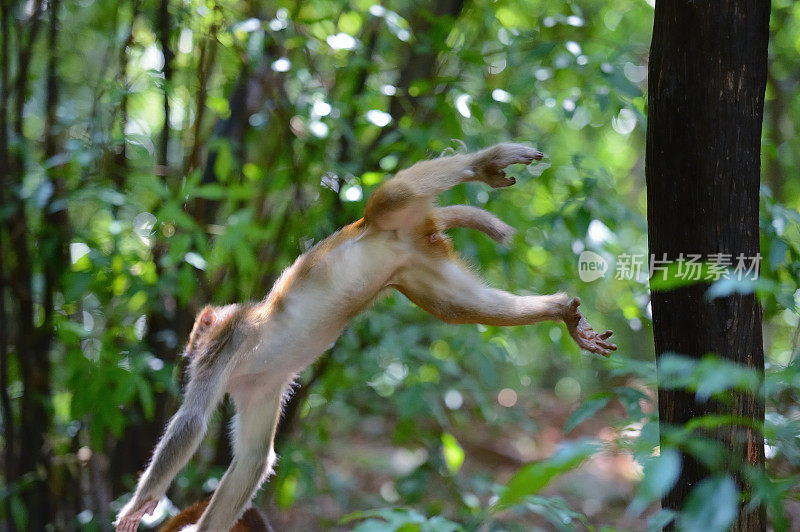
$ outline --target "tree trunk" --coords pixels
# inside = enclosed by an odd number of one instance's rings
[[[718,2],[681,2],[657,1],[649,67],[649,114],[647,134],[646,170],[650,253],[657,259],[676,260],[680,254],[701,254],[706,261],[709,254],[721,253],[754,257],[759,251],[759,199],[760,145],[767,67],[768,26],[770,3],[766,0],[722,0]],[[670,351],[698,358],[710,352],[762,373],[764,366],[760,308],[754,294],[737,294],[708,301],[705,297],[707,282],[651,294],[656,357]],[[753,420],[756,427],[764,424],[763,398],[736,391],[727,407],[697,400],[692,393],[658,388],[660,423],[679,427],[702,415],[724,412]],[[725,426],[713,431],[713,437],[734,449],[732,462],[763,468],[764,458],[763,435],[744,427]],[[688,493],[709,472],[686,455],[678,481],[662,502],[665,508],[680,509]],[[732,530],[764,530],[766,526],[765,510],[761,506],[750,512],[741,511]]]
[[[163,102],[164,124],[160,141],[160,146],[158,163],[161,167],[164,176],[168,176],[169,156],[169,147],[171,127],[170,126],[170,103],[169,99],[172,94],[173,72],[172,62],[174,55],[170,43],[170,29],[169,0],[160,0],[157,18],[157,24],[160,44],[164,58],[164,65],[163,69],[164,79],[164,98]]]
[[[8,292],[6,266],[7,258],[11,253],[11,247],[7,242],[7,218],[0,216],[0,257],[4,257],[0,262],[0,414],[2,415],[5,446],[3,453],[3,479],[8,486],[17,480],[16,465],[18,458],[16,451],[17,439],[15,425],[15,418],[8,389],[10,383],[9,374],[9,327],[10,315],[7,311],[6,300]],[[8,111],[10,106],[9,43],[9,8],[7,0],[0,0],[0,205],[6,205],[8,201],[7,187],[11,166],[8,138]],[[12,503],[10,497],[6,497],[3,506],[6,516],[12,516]],[[17,528],[13,519],[7,518],[9,532],[16,532]]]
[[[31,530],[43,530],[52,517],[52,508],[47,481],[50,464],[46,436],[51,426],[49,406],[50,398],[48,353],[38,350],[39,331],[34,320],[33,275],[34,271],[30,245],[30,228],[24,202],[21,197],[11,197],[8,219],[14,221],[8,228],[13,261],[8,282],[16,307],[11,311],[16,317],[14,342],[23,385],[21,399],[18,443],[19,455],[15,473],[20,477],[26,476],[31,480],[22,493],[23,503],[27,512],[27,528]],[[23,133],[23,112],[32,78],[30,70],[32,56],[41,26],[44,4],[43,0],[35,0],[26,33],[17,35],[18,50],[16,80],[14,86],[14,105],[12,129],[17,140],[7,178],[12,190],[21,185],[27,168],[26,156],[30,148]]]

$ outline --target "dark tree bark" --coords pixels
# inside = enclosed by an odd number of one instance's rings
[[[126,150],[127,143],[125,133],[127,127],[129,90],[127,71],[128,67],[128,50],[134,43],[134,27],[138,14],[140,0],[133,0],[130,25],[128,29],[126,38],[118,50],[118,68],[116,80],[123,91],[117,111],[120,115],[119,126],[119,140],[116,146],[113,146],[112,169],[113,180],[119,192],[123,192],[128,169]]]
[[[15,222],[8,225],[9,241],[13,263],[7,285],[14,299],[14,318],[15,327],[14,344],[22,378],[23,390],[20,401],[20,415],[18,443],[19,454],[15,474],[20,478],[28,474],[31,480],[22,493],[28,519],[27,525],[30,530],[43,530],[52,517],[52,509],[47,482],[49,463],[45,437],[50,427],[49,394],[49,368],[48,353],[38,350],[40,331],[35,325],[32,278],[33,268],[30,246],[30,227],[22,198],[11,196],[8,219]],[[43,19],[44,1],[36,0],[25,32],[17,31],[17,69],[14,87],[14,100],[12,129],[16,142],[9,161],[10,166],[6,182],[11,184],[11,194],[15,193],[25,174],[28,146],[23,133],[23,109],[29,93],[31,60]]]
[[[3,475],[6,485],[16,481],[16,436],[14,416],[8,391],[9,379],[8,368],[9,346],[9,330],[7,325],[9,320],[6,304],[7,285],[5,260],[0,260],[0,412],[2,412],[5,447],[3,454]],[[8,0],[0,0],[0,205],[5,205],[7,200],[7,177],[10,172],[10,156],[8,138],[8,112],[10,101],[9,78],[9,31],[10,29]],[[10,247],[7,242],[6,218],[0,220],[0,257],[10,257]],[[4,509],[6,516],[12,516],[11,497],[5,497]],[[16,532],[16,525],[12,519],[8,519],[8,529],[12,532]]]
[[[36,347],[36,388],[28,392],[38,394],[42,401],[51,402],[51,366],[49,357],[55,334],[56,299],[63,286],[63,275],[69,268],[68,248],[69,236],[69,224],[63,164],[55,164],[48,168],[47,173],[54,189],[44,209],[41,232],[37,244],[39,254],[37,261],[41,263],[44,276],[44,290],[42,294],[43,321],[37,330]],[[60,151],[60,131],[56,112],[59,102],[58,45],[60,0],[48,0],[49,23],[47,42],[48,55],[45,71],[45,110],[44,161],[52,161]],[[51,446],[46,443],[41,451],[47,495],[49,499],[51,515],[42,516],[49,523],[66,522],[67,515],[58,515],[62,505],[58,503],[71,495],[66,488],[67,477],[71,476],[69,471],[53,465]],[[42,406],[42,424],[37,429],[46,434],[52,424],[52,411],[48,406]]]
[[[172,93],[173,73],[172,63],[174,54],[170,45],[170,29],[169,0],[160,0],[157,21],[160,42],[164,59],[164,65],[163,69],[164,77],[164,99],[163,103],[164,121],[164,125],[160,141],[160,148],[158,164],[161,166],[162,175],[167,175],[169,162],[169,145],[171,128],[169,120],[170,110],[170,104],[169,99]]]
[[[646,162],[650,254],[674,260],[682,253],[702,254],[705,261],[713,253],[754,256],[759,252],[759,229],[758,222],[761,131],[767,70],[768,25],[770,4],[767,0],[722,0],[718,2],[687,2],[666,0],[657,2],[649,68],[649,109]],[[656,358],[670,351],[698,358],[710,352],[763,373],[764,364],[761,323],[761,310],[754,294],[737,294],[708,301],[705,297],[707,282],[667,291],[653,291],[652,304]],[[658,388],[660,423],[677,426],[709,413],[725,413],[743,416],[761,427],[764,419],[763,398],[737,391],[727,406],[697,400],[692,393]],[[731,468],[744,464],[763,468],[764,456],[763,435],[743,426],[725,426],[713,431],[713,437],[732,449]],[[679,509],[690,490],[709,473],[689,456],[684,456],[682,471],[675,486],[662,502],[666,508]],[[740,514],[732,530],[764,530],[767,523],[762,507]],[[748,489],[739,476],[742,489]]]

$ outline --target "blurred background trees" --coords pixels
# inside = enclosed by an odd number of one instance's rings
[[[0,519],[9,529],[107,529],[177,402],[184,364],[179,354],[195,313],[203,304],[262,298],[278,274],[300,253],[361,213],[365,197],[387,176],[419,159],[505,140],[527,141],[549,155],[545,162],[517,171],[518,185],[502,192],[471,185],[449,192],[442,201],[486,206],[520,231],[507,249],[480,235],[454,231],[455,246],[494,285],[516,291],[576,293],[596,328],[614,328],[620,351],[607,361],[579,352],[557,324],[507,329],[439,324],[396,293],[355,321],[328,354],[301,376],[280,428],[278,472],[257,498],[279,530],[394,530],[403,524],[423,530],[486,529],[490,530],[579,529],[585,523],[623,529],[655,528],[675,516],[658,508],[658,498],[672,486],[679,463],[672,448],[659,448],[647,268],[637,277],[620,275],[618,256],[647,253],[644,180],[645,94],[653,6],[645,0],[446,2],[351,2],[117,1],[1,0],[0,11],[0,400],[3,444]],[[798,329],[798,160],[800,10],[789,1],[773,1],[770,58],[762,153],[762,281],[755,287],[764,310],[767,375],[763,381],[716,360],[671,360],[670,382],[705,397],[762,386],[767,396],[767,474],[755,477],[748,499],[767,506],[770,520],[779,531],[800,517],[795,499],[800,448]],[[227,465],[229,408],[221,408],[196,459],[180,475],[154,519],[208,496]],[[685,528],[724,529],[740,497],[723,474],[717,484],[691,493],[678,522]],[[580,282],[576,259],[586,249],[606,257],[610,269],[600,281]],[[671,438],[675,446],[710,455],[691,435],[694,428]]]

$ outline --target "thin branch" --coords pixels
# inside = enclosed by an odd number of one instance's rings
[[[174,54],[170,45],[170,31],[169,0],[160,0],[158,14],[158,24],[159,38],[164,58],[164,65],[163,69],[164,77],[164,99],[163,103],[164,121],[164,126],[162,131],[159,158],[159,164],[163,167],[163,171],[168,173],[169,160],[168,155],[171,128],[169,119],[170,111],[170,104],[169,99],[172,91],[173,73],[173,67],[172,65]]]
[[[7,323],[8,317],[6,306],[7,279],[5,270],[6,258],[10,256],[10,252],[5,241],[6,227],[6,218],[0,220],[0,256],[5,257],[0,262],[0,406],[2,414],[5,443],[4,458],[4,477],[6,485],[12,485],[17,479],[16,466],[18,459],[16,455],[16,432],[12,407],[8,389],[9,382],[8,369],[9,344]],[[10,157],[7,137],[9,98],[9,20],[8,0],[0,0],[0,205],[6,205],[7,177],[10,170]],[[12,516],[11,497],[6,497],[4,504],[6,516]],[[16,531],[16,522],[12,518],[6,519],[11,532]]]
[[[196,98],[196,108],[193,131],[192,145],[184,173],[188,173],[198,167],[199,163],[199,155],[201,143],[201,130],[205,112],[208,87],[208,83],[215,64],[217,45],[217,26],[212,26],[210,30],[210,37],[201,43],[198,64],[198,90]]]
[[[127,126],[128,116],[128,84],[127,77],[128,55],[127,50],[133,43],[133,37],[134,25],[138,16],[139,0],[133,0],[130,26],[125,40],[119,50],[118,59],[118,69],[116,80],[123,90],[118,110],[120,114],[120,129],[121,145],[115,147],[113,176],[116,187],[119,190],[124,189],[127,164],[126,151],[127,144],[125,131]],[[115,112],[112,118],[112,127],[116,117]]]
[[[30,67],[32,51],[37,39],[41,24],[41,14],[43,6],[43,0],[35,0],[31,20],[27,43],[23,45],[21,41],[22,37],[18,34],[18,39],[20,42],[18,60],[18,68],[15,86],[16,98],[15,131],[21,138],[23,127],[23,112],[29,80],[28,72]]]
[[[6,242],[6,217],[0,221],[0,256],[5,257],[0,263],[0,405],[2,412],[5,443],[4,458],[4,477],[6,485],[13,485],[18,477],[17,469],[18,457],[16,451],[16,430],[11,402],[8,391],[9,379],[8,370],[9,342],[7,325],[9,316],[6,307],[6,297],[8,285],[5,269],[6,262],[5,258],[11,255]],[[0,0],[0,205],[6,205],[7,177],[10,172],[10,156],[8,142],[8,112],[10,100],[9,87],[9,11],[8,0]],[[6,516],[11,516],[12,506],[10,497],[6,497],[4,503]],[[6,520],[10,531],[15,532],[16,522],[10,518]]]

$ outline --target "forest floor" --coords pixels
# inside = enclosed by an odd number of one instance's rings
[[[330,434],[330,450],[324,460],[327,473],[337,476],[345,490],[357,487],[360,498],[324,493],[300,499],[288,510],[269,503],[264,507],[276,531],[335,531],[352,529],[353,524],[339,525],[339,520],[349,513],[365,509],[363,493],[375,494],[373,508],[384,508],[397,506],[392,502],[397,469],[402,470],[405,462],[414,462],[416,454],[425,450],[410,450],[392,445],[391,436],[376,436],[367,432],[342,431]],[[537,397],[539,406],[530,414],[541,428],[534,434],[511,427],[499,431],[496,427],[478,426],[468,434],[454,434],[465,451],[466,459],[458,477],[467,478],[472,472],[480,472],[491,477],[488,482],[505,483],[524,463],[549,457],[564,438],[563,426],[576,405],[564,403],[552,394],[544,393]],[[626,510],[633,497],[634,487],[641,474],[641,467],[628,452],[602,451],[578,468],[558,478],[543,491],[542,495],[562,497],[571,509],[584,514],[591,526],[606,525],[623,530],[645,530],[647,518],[659,508],[651,508],[639,517],[626,516]],[[569,433],[568,439],[588,437],[608,441],[614,440],[617,435],[612,427],[615,421],[624,417],[621,405],[610,405]],[[554,526],[532,512],[516,513],[507,512],[498,517],[511,530],[557,530]],[[448,486],[431,480],[429,490],[443,490],[434,500],[446,500]],[[588,530],[581,522],[573,521],[567,529]],[[415,507],[425,514],[426,502],[424,496]],[[440,514],[447,517],[452,515],[452,508],[443,507]],[[489,501],[481,500],[483,507]]]

